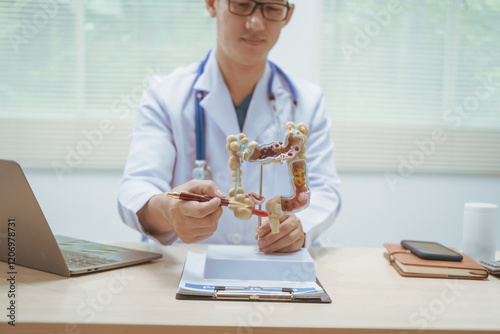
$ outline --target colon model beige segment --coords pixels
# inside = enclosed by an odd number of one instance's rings
[[[306,164],[307,158],[305,154],[306,148],[307,135],[309,131],[307,127],[304,123],[299,123],[296,128],[294,122],[289,122],[285,124],[287,138],[299,137],[303,139],[299,152],[290,159],[287,159],[289,173],[291,173],[293,177],[292,185],[293,193],[291,197],[283,197],[278,195],[266,203],[266,211],[269,216],[269,222],[272,233],[279,233],[279,216],[283,214],[290,214],[303,208],[308,205],[310,196],[310,191],[307,186]],[[271,162],[279,162],[277,159]],[[293,136],[288,137],[291,133]]]
[[[242,182],[242,176],[240,167],[243,160],[254,162],[264,165],[266,164],[287,161],[289,171],[294,177],[291,185],[294,193],[291,197],[284,197],[277,195],[266,203],[266,209],[272,233],[279,233],[279,215],[292,213],[306,206],[309,201],[310,193],[306,181],[307,179],[305,162],[307,159],[305,154],[308,129],[304,123],[300,123],[296,126],[294,122],[288,122],[285,127],[287,140],[294,141],[294,143],[301,143],[300,148],[295,152],[291,158],[287,158],[287,152],[281,152],[285,145],[281,142],[274,142],[265,147],[280,146],[277,150],[275,155],[268,155],[265,161],[259,162],[259,148],[255,149],[258,144],[254,141],[248,144],[248,149],[238,155],[242,145],[246,145],[249,141],[243,134],[228,136],[226,147],[230,155],[229,166],[232,172],[232,187],[229,192],[230,198],[234,199],[237,190],[236,200],[251,206],[251,208],[240,208],[236,209],[232,208],[236,217],[242,220],[248,220],[252,215],[252,210],[255,204],[241,186]],[[294,204],[293,208],[289,208],[292,203]],[[297,145],[291,145],[292,149]],[[274,159],[269,160],[270,156]],[[278,158],[279,155],[284,158]]]
[[[244,189],[242,186],[242,176],[241,165],[242,161],[247,159],[253,149],[258,143],[254,141],[250,143],[248,139],[244,134],[240,133],[241,134],[228,136],[227,140],[226,149],[228,150],[230,157],[228,163],[231,170],[232,180],[232,186],[229,192],[229,198],[251,206],[248,208],[230,208],[234,213],[235,217],[241,220],[246,220],[250,219],[252,215],[252,211],[255,207],[255,202],[248,196],[250,195],[244,193]],[[245,145],[248,144],[247,149],[240,154],[236,153],[241,149],[242,145]]]

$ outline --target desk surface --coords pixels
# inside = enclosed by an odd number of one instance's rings
[[[417,278],[403,278],[391,267],[383,256],[383,249],[341,249],[318,248],[310,250],[316,262],[316,274],[332,299],[332,304],[307,304],[295,303],[175,300],[175,295],[187,251],[205,252],[206,247],[201,245],[179,245],[166,247],[139,243],[116,245],[162,252],[165,256],[159,261],[116,270],[69,278],[17,266],[17,304],[16,328],[7,325],[7,264],[0,261],[0,297],[2,313],[0,328],[1,333],[121,333],[125,332],[158,333],[172,332],[193,333],[373,333],[433,333],[476,333],[480,331],[500,332],[500,280],[492,275],[485,281]]]

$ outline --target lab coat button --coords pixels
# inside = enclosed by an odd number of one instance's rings
[[[240,243],[242,238],[240,234],[236,233],[232,235],[231,239],[234,244],[236,244]]]

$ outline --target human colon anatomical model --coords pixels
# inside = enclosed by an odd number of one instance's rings
[[[310,193],[308,186],[306,148],[307,135],[309,131],[304,123],[296,124],[290,121],[286,125],[286,140],[260,145],[254,141],[250,142],[244,134],[232,135],[228,136],[226,147],[230,156],[228,163],[232,173],[232,187],[229,192],[229,197],[248,206],[249,207],[231,208],[237,218],[243,220],[249,220],[256,204],[262,204],[266,199],[259,194],[251,193],[245,194],[241,185],[242,179],[241,164],[245,161],[262,165],[287,162],[292,194],[288,197],[277,195],[266,203],[266,210],[269,216],[269,222],[272,233],[279,233],[279,216],[283,214],[292,214],[306,208],[309,203]]]

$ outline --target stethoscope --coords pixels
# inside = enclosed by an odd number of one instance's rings
[[[206,180],[211,180],[213,176],[211,167],[207,164],[205,156],[205,123],[204,110],[201,104],[201,102],[204,96],[204,92],[200,90],[195,90],[195,116],[196,138],[196,155],[195,166],[192,172],[193,179]],[[269,100],[272,105],[273,111],[277,114],[276,101],[275,96],[272,91],[272,84],[276,73],[278,73],[286,82],[290,89],[292,101],[292,121],[295,117],[295,108],[297,105],[297,92],[295,87],[287,75],[274,63],[268,60],[271,70],[271,75],[268,84],[267,91]],[[211,49],[204,60],[200,64],[197,70],[196,82],[203,73],[211,52]]]

